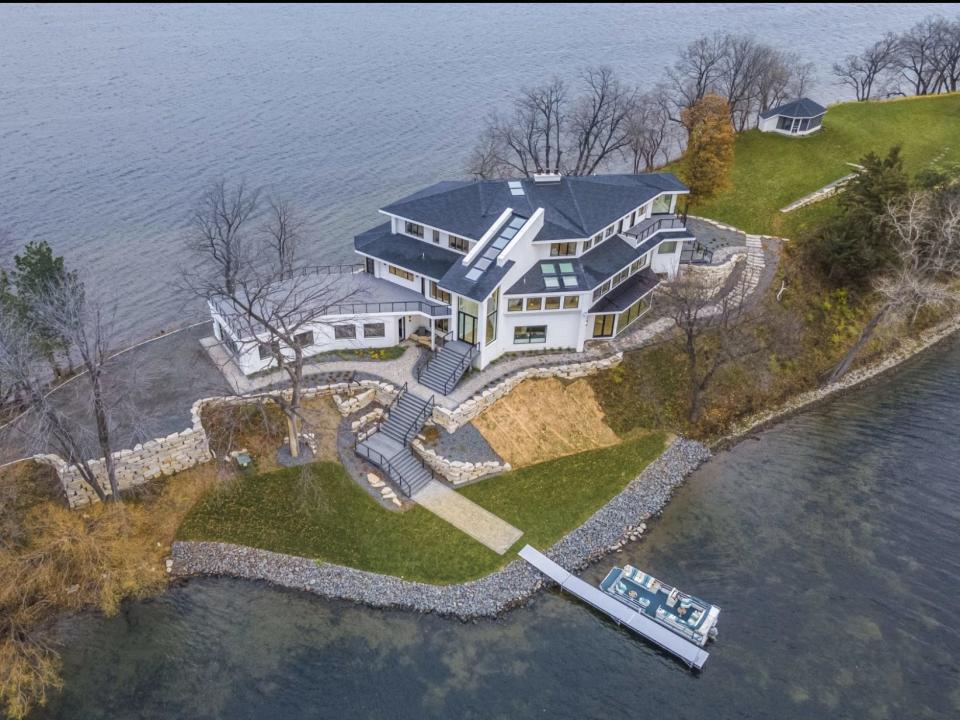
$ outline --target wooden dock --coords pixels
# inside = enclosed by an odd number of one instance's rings
[[[701,669],[709,656],[704,649],[667,629],[642,613],[636,611],[595,587],[590,585],[569,572],[529,545],[526,545],[519,553],[520,557],[560,585],[561,589],[566,591],[663,649],[680,658],[692,668]]]

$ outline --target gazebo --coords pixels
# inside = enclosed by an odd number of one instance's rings
[[[758,128],[764,132],[775,132],[787,135],[808,135],[820,129],[823,117],[827,109],[809,98],[800,98],[761,113]]]

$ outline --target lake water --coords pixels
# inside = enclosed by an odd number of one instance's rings
[[[624,716],[724,720],[827,718],[960,718],[960,444],[960,338],[954,338],[874,385],[824,404],[721,453],[691,477],[644,540],[588,570],[583,577],[598,582],[610,564],[629,562],[721,606],[720,637],[702,674],[697,674],[568,597],[548,591],[501,620],[469,624],[428,616],[370,610],[247,582],[221,579],[195,580],[149,602],[127,604],[116,618],[84,617],[69,623],[65,689],[35,719],[215,719],[298,720],[308,718],[602,718]]]
[[[184,302],[173,289],[184,221],[197,196],[214,177],[243,178],[297,204],[309,222],[305,258],[327,264],[351,259],[352,236],[378,222],[377,207],[439,179],[460,177],[483,117],[519,88],[556,74],[568,77],[590,64],[610,64],[627,80],[647,85],[660,78],[680,47],[702,33],[718,30],[753,33],[774,45],[795,50],[817,65],[820,81],[812,94],[824,103],[843,97],[843,89],[831,84],[829,64],[890,30],[902,30],[930,13],[958,14],[955,5],[714,4],[668,5],[339,6],[329,8],[282,6],[0,7],[0,232],[1,264],[29,239],[44,239],[119,303],[118,331],[133,339],[202,316],[198,302]]]

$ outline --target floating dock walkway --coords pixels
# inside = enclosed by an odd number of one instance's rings
[[[692,668],[701,669],[709,656],[704,649],[680,636],[641,613],[634,610],[597,588],[590,585],[569,572],[529,545],[525,545],[518,555],[545,575],[559,584],[561,588],[638,634],[681,659]]]

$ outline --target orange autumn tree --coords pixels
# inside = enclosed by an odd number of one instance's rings
[[[734,133],[730,118],[730,109],[726,100],[715,94],[709,94],[681,112],[681,122],[689,133],[688,147],[682,165],[682,176],[694,196],[700,198],[710,197],[729,186],[734,153]]]

